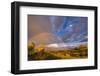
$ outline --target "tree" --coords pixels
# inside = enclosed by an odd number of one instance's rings
[[[28,50],[33,50],[35,46],[35,43],[31,42],[33,43],[28,44]]]

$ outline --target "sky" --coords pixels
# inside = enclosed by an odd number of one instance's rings
[[[47,39],[51,40],[52,43],[52,41],[58,42],[62,42],[61,41],[65,43],[76,42],[85,42],[83,41],[87,42],[88,40],[87,35],[88,37],[88,32],[87,34],[88,28],[88,18],[86,17],[70,16],[48,16],[44,15],[46,16],[42,15],[28,15],[28,40],[31,41],[42,41],[43,38],[44,42],[45,42],[46,38]],[[56,38],[50,38],[52,37],[56,37]],[[41,40],[38,39],[42,38],[41,39]],[[41,37],[44,36],[46,37]],[[54,40],[55,39],[56,39],[56,40]],[[59,40],[57,41],[56,41],[57,40]]]

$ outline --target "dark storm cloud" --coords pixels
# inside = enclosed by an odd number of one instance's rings
[[[45,32],[51,32],[52,26],[51,28],[51,23],[48,16],[41,16],[31,15],[33,16],[29,15],[28,18],[28,35],[29,39],[34,36],[40,33]]]

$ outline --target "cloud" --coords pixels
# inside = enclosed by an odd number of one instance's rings
[[[53,40],[52,39],[56,39],[57,40],[58,43],[58,41],[67,42],[78,42],[82,40],[84,41],[85,40],[87,41],[86,35],[87,37],[88,23],[88,18],[86,17],[77,17],[65,16],[67,17],[61,16],[50,16],[34,15],[29,15],[28,18],[28,40],[31,41],[33,40],[38,42],[38,43],[43,41],[44,43],[47,40],[48,43],[49,38],[52,43],[53,41]],[[82,38],[86,38],[86,39],[83,40]],[[46,33],[46,35],[43,34]],[[85,35],[84,33],[85,31]],[[52,36],[53,38],[51,38]],[[55,40],[54,41],[55,42],[56,42]],[[40,38],[42,39],[39,39]]]

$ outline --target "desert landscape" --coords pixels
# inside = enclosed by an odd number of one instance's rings
[[[49,60],[66,59],[84,59],[88,58],[88,18],[86,17],[69,16],[52,16],[46,15],[48,16],[40,15],[28,15],[28,42],[27,46],[28,50],[28,61],[45,60]]]
[[[62,48],[58,46],[57,48],[55,44],[54,45],[53,43],[54,47],[53,46],[51,47],[47,47],[42,45],[37,48],[35,48],[35,44],[34,43],[30,43],[32,44],[28,45],[28,60],[48,60],[63,59],[72,59],[87,58],[88,56],[88,49],[86,44],[84,44],[76,45],[78,46],[73,48],[72,46],[72,48],[70,47],[71,48],[66,47],[62,47]]]

